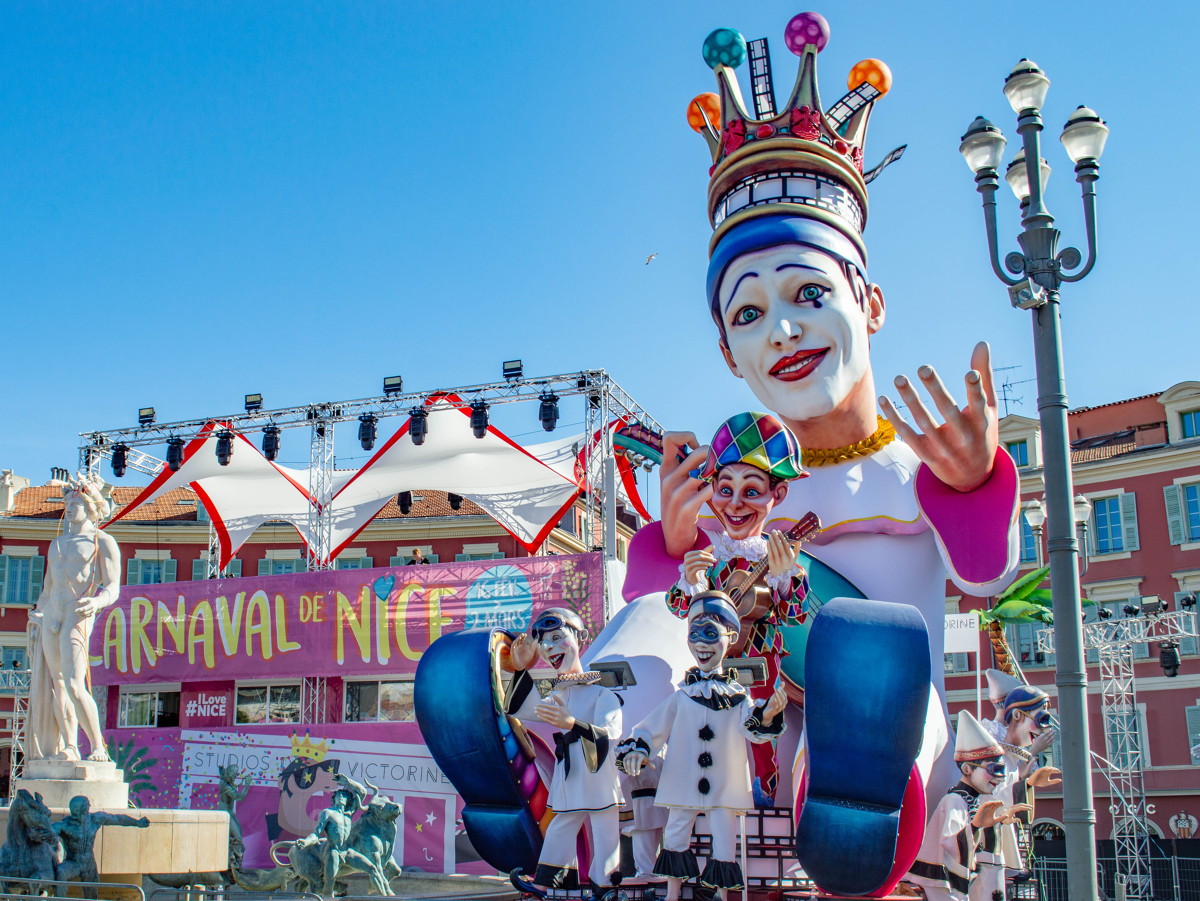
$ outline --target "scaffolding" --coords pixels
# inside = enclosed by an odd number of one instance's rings
[[[1136,611],[1131,607],[1126,611],[1139,613],[1121,618],[1102,619],[1083,625],[1083,642],[1086,650],[1097,652],[1101,684],[1102,714],[1105,730],[1106,758],[1094,755],[1112,789],[1111,807],[1114,823],[1116,878],[1123,886],[1125,899],[1153,900],[1150,832],[1147,823],[1147,806],[1144,781],[1143,739],[1137,702],[1134,663],[1135,648],[1147,642],[1176,642],[1181,638],[1198,636],[1196,613],[1182,611],[1166,612],[1158,598],[1141,598]],[[1049,629],[1038,632],[1038,650],[1054,653],[1054,632]]]
[[[0,692],[13,697],[13,714],[11,724],[11,739],[9,781],[9,794],[15,790],[16,780],[24,774],[26,755],[26,733],[29,709],[30,670],[5,669],[0,669]],[[37,630],[31,630],[30,644],[36,640]],[[33,659],[31,655],[26,659]]]
[[[335,456],[334,426],[370,415],[378,419],[409,416],[413,409],[425,408],[428,397],[448,395],[468,404],[481,401],[489,407],[517,403],[559,402],[579,397],[584,403],[585,433],[578,457],[577,479],[585,490],[583,541],[588,550],[602,552],[606,560],[617,559],[617,508],[618,486],[616,455],[623,452],[613,442],[614,424],[638,424],[661,434],[662,427],[603,369],[527,378],[521,376],[445,390],[385,394],[367,398],[311,404],[163,423],[153,422],[130,427],[80,433],[80,468],[93,473],[119,447],[124,449],[127,468],[156,477],[166,464],[145,449],[165,445],[170,438],[192,436],[212,422],[241,435],[271,427],[281,430],[309,430],[309,490],[313,503],[308,515],[311,540],[305,556],[308,570],[331,569],[333,514],[331,506]],[[206,573],[208,578],[218,577],[216,533],[210,530],[210,553]],[[612,599],[608,597],[606,571],[606,613],[611,613]]]

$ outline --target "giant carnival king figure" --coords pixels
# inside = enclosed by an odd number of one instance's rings
[[[1018,481],[1015,466],[998,448],[998,420],[987,345],[976,345],[964,383],[966,403],[960,407],[931,366],[917,373],[942,421],[938,422],[904,376],[894,383],[915,424],[907,425],[887,398],[878,400],[887,418],[879,418],[869,342],[884,324],[884,294],[869,276],[863,230],[867,215],[867,184],[884,166],[863,172],[865,134],[873,103],[890,89],[890,71],[876,59],[852,67],[847,96],[825,108],[818,94],[816,64],[830,36],[827,22],[815,13],[801,13],[788,22],[784,43],[801,60],[796,83],[778,114],[769,91],[755,93],[755,116],[746,109],[734,71],[748,55],[742,35],[720,28],[704,41],[703,56],[717,77],[718,93],[700,95],[689,104],[688,119],[712,150],[707,212],[713,226],[706,295],[723,361],[798,438],[809,477],[772,510],[767,530],[786,529],[812,509],[825,527],[799,557],[811,581],[807,623],[785,628],[781,677],[804,721],[790,779],[796,814],[796,856],[811,879],[832,895],[887,895],[916,858],[928,815],[959,777],[942,693],[945,578],[972,596],[993,595],[1010,581],[1017,564]],[[417,715],[431,752],[465,798],[464,821],[486,860],[522,856],[534,863],[545,804],[531,772],[537,749],[518,753],[504,718],[480,717],[446,703],[438,681],[471,691],[456,674],[477,659],[481,706],[504,692],[498,675],[511,637],[463,635],[443,637],[426,653],[417,676]],[[719,527],[708,506],[713,487],[695,476],[708,454],[691,433],[672,433],[663,442],[661,521],[643,528],[630,545],[624,595],[629,602],[597,637],[584,661],[628,659],[638,684],[624,693],[627,723],[635,722],[674,690],[672,671],[646,649],[674,646],[664,594],[679,579],[684,554],[705,547]]]
[[[926,814],[957,778],[942,696],[945,578],[973,596],[992,595],[1010,580],[1017,564],[1016,529],[1018,482],[1014,465],[998,447],[998,420],[987,345],[976,345],[964,383],[966,403],[960,407],[931,366],[917,372],[942,421],[929,411],[907,378],[894,383],[915,424],[909,426],[886,397],[878,400],[887,418],[878,417],[869,341],[884,325],[884,294],[869,277],[863,231],[867,215],[867,184],[883,167],[863,173],[865,133],[874,102],[890,89],[891,73],[879,60],[864,60],[851,69],[848,95],[825,108],[817,88],[817,58],[829,39],[829,25],[816,13],[801,13],[788,22],[784,42],[801,61],[793,90],[778,114],[771,98],[755,97],[756,116],[747,111],[734,71],[746,57],[746,43],[739,33],[721,28],[707,38],[702,52],[718,81],[718,93],[701,95],[689,105],[688,122],[708,141],[713,161],[706,205],[713,228],[706,294],[724,363],[798,436],[809,478],[774,510],[768,528],[785,528],[811,508],[825,526],[811,554],[871,602],[829,604],[812,620],[806,648],[790,647],[783,674],[805,693],[805,728],[794,771],[797,857],[819,886],[843,894],[881,894],[891,889],[916,854]],[[666,436],[662,472],[662,520],[641,531],[630,548],[627,599],[670,588],[685,553],[708,542],[710,487],[690,475],[705,457],[691,433]],[[799,645],[805,633],[792,629],[787,638]],[[820,595],[819,567],[808,565]]]

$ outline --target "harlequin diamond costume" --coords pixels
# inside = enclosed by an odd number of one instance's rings
[[[707,673],[697,667],[687,670],[682,686],[641,721],[618,747],[618,762],[635,749],[651,757],[666,745],[655,804],[669,810],[662,850],[652,870],[656,875],[685,880],[699,876],[702,885],[718,889],[741,889],[744,877],[734,855],[738,813],[753,806],[746,742],[768,742],[784,730],[783,716],[777,716],[770,725],[764,725],[762,713],[765,702],[755,702],[730,673],[719,669]],[[735,633],[739,628],[739,617],[727,600],[714,591],[694,597],[688,611],[689,626],[712,621]],[[693,825],[699,814],[706,814],[713,850],[702,874],[690,846]]]
[[[800,479],[807,475],[800,462],[800,447],[790,430],[769,413],[747,412],[735,415],[720,426],[710,444],[707,458],[698,475],[705,481],[713,481],[722,467],[738,463],[753,466],[768,476],[772,483]],[[748,630],[748,637],[739,653],[730,653],[729,658],[761,657],[767,662],[766,680],[749,687],[750,696],[757,700],[767,700],[777,686],[780,659],[786,655],[781,627],[800,625],[804,620],[803,605],[810,588],[803,568],[796,564],[789,573],[779,579],[769,573],[764,577],[770,600],[755,618],[745,617],[742,629]],[[766,558],[768,544],[761,533],[738,541],[723,531],[706,532],[716,561],[707,571],[704,583],[688,585],[683,575],[667,594],[667,605],[677,616],[686,617],[692,597],[703,590],[719,590],[728,594],[738,572],[743,576]],[[772,807],[778,782],[778,766],[773,742],[754,744],[754,800],[758,807]]]
[[[881,419],[875,433],[844,447],[805,447],[802,459],[810,473],[802,495],[784,499],[766,529],[789,525],[811,508],[824,528],[808,550],[866,597],[892,607],[907,606],[932,625],[919,646],[928,656],[922,669],[899,667],[889,679],[870,666],[823,680],[819,694],[807,683],[815,649],[810,636],[803,664],[798,653],[780,662],[784,680],[806,692],[806,737],[792,774],[797,794],[797,855],[804,868],[825,891],[846,894],[886,893],[903,872],[920,839],[926,796],[938,799],[956,778],[949,746],[942,660],[945,579],[974,596],[994,595],[1009,583],[1018,563],[1018,477],[1012,460],[998,448],[987,481],[966,492],[944,484]],[[750,255],[784,248],[826,256],[829,269],[850,286],[865,314],[873,297],[863,232],[867,216],[867,184],[900,153],[897,149],[870,170],[863,166],[867,123],[874,104],[891,86],[890,70],[876,59],[863,60],[851,69],[846,96],[825,106],[817,90],[816,59],[829,40],[829,25],[816,13],[800,13],[787,24],[784,43],[801,61],[794,88],[776,112],[765,43],[755,58],[754,115],[747,109],[734,70],[747,59],[746,41],[732,29],[718,29],[704,42],[704,58],[717,77],[718,93],[697,96],[688,106],[689,124],[706,139],[712,154],[707,209],[713,228],[707,282],[708,305],[723,339],[728,336],[720,301],[727,272]],[[639,532],[629,550],[624,596],[631,599],[667,589],[677,580],[679,560],[668,555],[662,529],[655,523]],[[859,732],[841,728],[835,711],[853,706],[868,711],[894,711],[885,730],[863,724]],[[760,401],[786,420],[787,385],[763,384]],[[853,815],[845,827],[863,840],[854,846],[829,839],[838,809]],[[826,637],[843,643],[871,622],[848,614]],[[834,422],[848,395],[831,398],[832,410],[806,410],[793,418]],[[839,357],[827,354],[788,367],[825,367],[837,378]],[[908,639],[889,645],[899,660],[911,660],[917,645]],[[706,546],[712,521],[701,515],[694,547]],[[916,740],[893,741],[890,729],[907,722]],[[854,694],[873,695],[874,704],[855,702]],[[832,707],[835,712],[814,717],[814,707]],[[814,798],[821,802],[819,818],[810,818]],[[879,655],[863,645],[864,660]],[[726,341],[727,363],[737,363]]]
[[[996,838],[995,827],[978,829],[971,823],[982,802],[991,799],[991,794],[983,794],[966,775],[942,798],[930,817],[918,855],[905,879],[922,887],[928,901],[967,901],[971,883],[975,879],[977,867],[976,853],[980,846],[994,852]],[[955,762],[973,767],[992,767],[1004,772],[1003,749],[968,712],[960,712],[955,749]]]

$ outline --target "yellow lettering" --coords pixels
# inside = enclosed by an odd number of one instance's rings
[[[126,653],[126,621],[124,611],[119,608],[114,608],[105,623],[104,660],[105,668],[111,668],[111,662],[110,651],[115,651],[116,669],[122,673],[127,672]]]
[[[390,657],[390,638],[388,617],[389,609],[386,599],[377,598],[375,602],[376,620],[376,638],[378,662],[382,664],[388,664]],[[364,597],[369,600],[372,593],[369,586],[364,586],[363,591]]]
[[[288,620],[285,599],[283,595],[275,595],[275,610],[277,650],[282,654],[301,649],[301,643],[288,641],[287,628]],[[300,618],[303,622],[303,612]],[[302,598],[302,611],[303,609],[303,596]]]
[[[173,617],[165,602],[159,601],[157,608],[157,632],[156,655],[161,658],[164,653],[163,637],[165,629],[173,640],[175,653],[183,653],[187,626],[185,600],[183,596],[178,596],[176,613]]]
[[[210,602],[206,599],[202,599],[195,605],[188,620],[188,663],[194,665],[196,661],[196,644],[202,645],[203,660],[205,668],[211,671],[215,668],[215,645],[213,611]]]
[[[156,657],[153,645],[146,630],[154,613],[154,603],[143,597],[134,597],[131,602],[131,618],[130,622],[131,630],[130,643],[132,670],[135,674],[141,672],[142,654],[144,650],[147,666],[152,667],[155,663]]]
[[[441,598],[456,595],[456,589],[446,586],[438,586],[429,589],[427,599],[429,617],[428,622],[428,641],[430,645],[443,635],[443,626],[448,626],[452,624],[453,618],[449,616],[443,616],[441,611],[440,602]]]
[[[335,659],[339,665],[345,662],[344,626],[348,626],[355,637],[362,661],[366,663],[370,661],[371,619],[371,609],[364,594],[356,614],[348,599],[340,592],[336,592]]]
[[[301,594],[299,604],[299,618],[301,623],[306,623],[312,621],[313,609],[313,602],[311,596],[305,594]],[[280,596],[276,596],[278,601]]]
[[[421,652],[413,650],[409,642],[407,632],[407,615],[409,603],[413,596],[422,592],[422,585],[414,582],[406,585],[397,593],[393,616],[394,631],[398,650],[407,660],[420,660]]]
[[[264,591],[260,590],[254,593],[250,600],[246,614],[246,656],[253,658],[254,654],[253,643],[256,636],[259,640],[259,653],[264,661],[269,661],[273,655],[273,647],[271,637],[271,623],[269,603],[269,599]]]
[[[323,593],[314,593],[312,600],[312,623],[325,623],[325,606]],[[344,600],[339,593],[339,601]]]
[[[226,657],[233,657],[237,654],[242,623],[242,615],[245,602],[245,592],[237,592],[231,616],[229,605],[225,597],[216,598],[217,621],[222,645]]]

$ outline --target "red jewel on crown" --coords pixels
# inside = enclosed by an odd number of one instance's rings
[[[792,133],[798,137],[809,140],[816,140],[820,132],[819,125],[820,113],[806,105],[792,111]]]
[[[746,139],[746,131],[745,122],[740,119],[736,119],[729,122],[725,128],[723,137],[724,147],[724,153],[729,154],[743,145]]]

